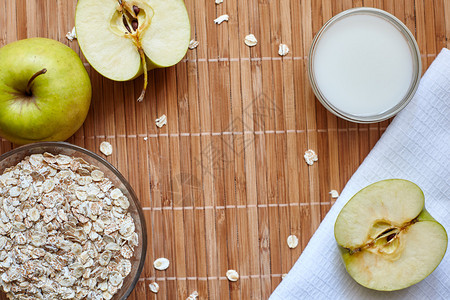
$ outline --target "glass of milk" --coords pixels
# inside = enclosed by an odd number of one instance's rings
[[[420,52],[413,36],[406,26],[394,16],[382,10],[364,7],[347,10],[335,16],[326,23],[314,38],[308,57],[308,74],[314,93],[322,104],[332,113],[346,120],[361,123],[371,123],[385,120],[393,116],[406,106],[413,96],[418,86],[421,74],[421,65]]]

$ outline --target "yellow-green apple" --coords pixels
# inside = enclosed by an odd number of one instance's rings
[[[409,181],[401,179],[388,179],[371,184],[354,195],[344,207],[337,218],[334,229],[335,237],[348,273],[360,284],[368,288],[385,291],[397,290],[408,287],[426,278],[440,263],[446,251],[448,242],[446,230],[424,208],[424,193],[417,185]]]
[[[190,37],[190,25],[187,11],[183,0],[79,0],[77,4],[75,26],[79,45],[84,55],[93,68],[105,77],[117,81],[124,81],[133,79],[144,73],[144,87],[137,101],[143,101],[147,84],[147,70],[171,66],[179,62],[184,56],[188,48]]]
[[[54,40],[43,38],[31,38],[10,43],[0,49],[0,135],[16,144],[23,144],[40,141],[61,141],[65,140],[75,133],[82,125],[87,115],[91,99],[91,82],[84,66],[80,58],[73,50],[61,43]]]

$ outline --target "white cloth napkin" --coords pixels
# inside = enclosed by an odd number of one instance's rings
[[[343,264],[334,239],[334,225],[337,215],[348,200],[360,189],[379,180],[391,178],[401,178],[416,182],[425,193],[425,207],[433,217],[444,226],[450,238],[450,50],[443,49],[422,78],[417,92],[409,105],[396,116],[376,145],[349,181],[338,199],[325,218],[296,263],[271,296],[270,300],[283,299],[410,299],[450,299],[450,247],[438,268],[424,280],[406,289],[393,292],[381,292],[370,290],[359,285],[348,275]]]

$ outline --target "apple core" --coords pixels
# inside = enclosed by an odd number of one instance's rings
[[[150,5],[143,3],[137,5],[126,1],[120,1],[116,9],[111,16],[110,25],[111,30],[118,36],[137,35],[138,31],[141,32],[146,29],[151,22],[154,12]]]
[[[132,40],[138,51],[144,71],[144,84],[140,95],[137,101],[139,102],[143,101],[148,83],[147,65],[145,56],[141,41],[141,35],[148,27],[154,14],[153,9],[148,5],[142,2],[139,7],[132,2],[134,1],[126,1],[118,0],[119,4],[116,11],[113,15],[111,21],[111,26],[114,32],[119,35]]]
[[[391,224],[385,221],[376,222],[373,226],[370,234],[367,243],[359,247],[353,249],[349,248],[347,249],[351,256],[363,250],[368,251],[376,255],[381,255],[390,260],[395,260],[399,258],[402,250],[403,250],[403,243],[402,234],[408,230],[410,226],[417,222],[417,218],[416,218],[406,223],[401,225],[397,225]]]

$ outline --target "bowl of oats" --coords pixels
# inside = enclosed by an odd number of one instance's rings
[[[42,142],[22,146],[0,156],[0,287],[10,299],[127,299],[139,279],[144,263],[147,245],[146,236],[146,227],[141,206],[131,186],[115,167],[98,155],[81,147],[63,142]]]

